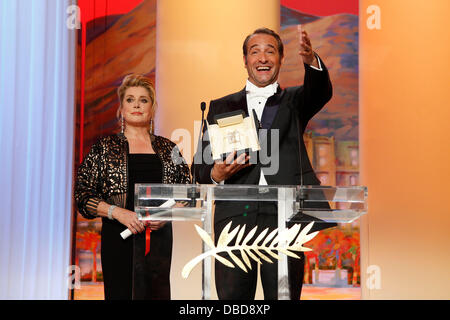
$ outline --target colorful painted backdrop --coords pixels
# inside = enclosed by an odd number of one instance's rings
[[[75,153],[76,170],[94,142],[101,136],[110,134],[117,131],[118,127],[116,116],[118,101],[116,90],[124,76],[131,73],[145,74],[154,81],[155,77],[156,15],[156,0],[129,0],[125,1],[107,0],[82,0],[78,2],[81,12],[81,27],[78,38],[77,89],[76,130]],[[78,213],[74,218],[72,262],[80,267],[81,279],[81,289],[71,291],[73,299],[103,299],[102,275],[100,255],[100,237],[101,219],[87,220]]]
[[[304,69],[300,64],[298,57],[297,25],[301,24],[308,33],[315,51],[322,57],[329,71],[333,87],[333,97],[323,110],[311,120],[305,135],[306,146],[316,172],[323,185],[342,186],[359,185],[358,107],[358,0],[334,1],[330,0],[310,1],[281,1],[281,35],[286,51],[285,63],[281,70],[279,80],[282,87],[297,85],[303,81]],[[307,253],[304,283],[313,286],[328,288],[344,288],[360,286],[360,262],[359,221],[352,224],[345,224],[322,232],[308,244],[315,250]],[[358,297],[360,292],[355,292],[354,297]]]

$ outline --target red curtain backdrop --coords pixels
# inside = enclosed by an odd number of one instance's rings
[[[342,13],[347,13],[351,14],[358,15],[358,4],[359,0],[318,0],[310,1],[288,0],[281,0],[280,3],[281,5],[304,13],[316,15],[321,16],[327,16]]]

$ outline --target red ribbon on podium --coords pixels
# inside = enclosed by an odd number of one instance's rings
[[[145,257],[150,251],[150,247],[151,231],[150,226],[147,226],[146,229],[146,240]],[[146,189],[146,196],[149,197],[150,197],[151,193],[151,189],[152,188],[148,187]]]
[[[150,251],[150,242],[151,234],[151,230],[149,226],[147,226],[146,229],[146,244],[145,255],[147,255]]]

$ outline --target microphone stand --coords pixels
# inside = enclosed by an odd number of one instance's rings
[[[301,138],[301,129],[300,124],[299,117],[296,117],[297,126],[298,130],[297,132],[298,136],[298,144],[299,156],[300,176],[300,190],[297,194],[296,200],[299,204],[299,213],[303,213],[304,203],[307,198],[307,196],[304,190],[303,179],[302,157]]]
[[[194,155],[194,162],[192,165],[194,166],[193,173],[193,179],[192,184],[195,185],[188,189],[188,196],[191,200],[190,201],[190,207],[195,207],[196,205],[196,199],[201,197],[200,196],[200,192],[196,185],[196,171],[195,158],[196,158]],[[202,139],[204,123],[204,112],[206,108],[206,104],[205,102],[201,102],[202,119],[198,139],[197,150],[201,150],[199,151],[202,152]]]

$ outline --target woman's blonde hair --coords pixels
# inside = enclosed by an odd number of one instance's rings
[[[116,113],[117,118],[120,119],[120,113],[122,108],[122,104],[125,94],[126,90],[131,87],[142,87],[147,89],[150,98],[152,102],[151,109],[153,116],[157,106],[155,97],[156,95],[154,87],[151,81],[148,77],[138,74],[131,74],[126,76],[125,76],[117,90],[118,95],[119,99],[119,105],[118,109]]]

